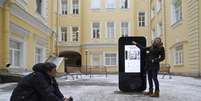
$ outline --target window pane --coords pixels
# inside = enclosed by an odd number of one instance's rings
[[[75,41],[78,41],[79,39],[79,28],[77,27],[72,27],[73,35],[72,34],[73,39],[71,40]]]
[[[112,22],[108,22],[107,25],[108,32],[107,37],[108,38],[114,38],[114,23]]]
[[[124,9],[128,8],[128,0],[121,0],[121,8],[125,8]]]
[[[20,56],[20,51],[14,51],[14,65],[16,66],[20,66],[20,59],[21,61]]]
[[[67,11],[68,7],[67,4],[67,0],[62,0],[62,13],[63,15],[67,15]]]
[[[77,0],[73,0],[73,14],[79,14],[79,1]]]
[[[115,8],[115,0],[107,0],[107,8]]]
[[[100,3],[101,5],[100,0],[91,0],[91,8],[94,9],[100,9]]]

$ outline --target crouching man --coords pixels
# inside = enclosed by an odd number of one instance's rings
[[[56,73],[56,65],[52,63],[47,62],[45,63],[39,63],[34,65],[33,68],[33,73],[30,74],[22,78],[22,80],[20,80],[17,86],[13,91],[11,96],[10,101],[73,101],[72,97],[70,97],[68,98],[63,96],[58,87],[58,84],[55,79]]]

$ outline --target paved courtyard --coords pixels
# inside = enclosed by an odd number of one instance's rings
[[[62,77],[57,79],[59,83],[62,93],[67,96],[73,96],[74,100],[75,101],[201,101],[201,79],[198,79],[189,77],[175,76],[173,76],[172,80],[167,77],[163,79],[161,79],[161,74],[159,77],[160,84],[161,90],[161,94],[160,98],[152,98],[145,96],[141,93],[124,93],[119,91],[118,86],[118,75],[109,75],[106,79],[105,75],[95,75],[91,78],[88,76],[82,76],[82,80],[80,77],[80,79],[72,80],[69,76],[67,81],[65,77]],[[16,85],[16,83],[9,83],[5,84],[0,84],[0,101],[9,101],[10,95],[13,89]]]

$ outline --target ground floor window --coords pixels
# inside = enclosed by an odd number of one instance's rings
[[[115,66],[117,61],[115,60],[117,60],[117,56],[116,53],[106,53],[104,57],[105,57],[105,66]]]
[[[92,57],[92,66],[101,66],[101,59],[100,54],[93,54]]]
[[[175,49],[174,58],[174,64],[177,65],[182,65],[183,63],[183,45],[177,45]]]
[[[15,67],[19,67],[22,66],[23,54],[22,55],[23,51],[22,46],[23,44],[20,42],[15,41],[11,40],[10,39],[9,46],[9,59],[11,66]]]

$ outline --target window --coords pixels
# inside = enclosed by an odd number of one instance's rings
[[[67,31],[67,27],[61,27],[61,41],[63,41],[67,42],[67,36],[68,32]]]
[[[35,50],[35,63],[42,63],[44,59],[42,58],[44,58],[43,53],[43,48],[36,47]]]
[[[151,19],[153,19],[155,15],[155,10],[154,6],[151,10]]]
[[[107,0],[107,3],[106,8],[111,9],[115,8],[115,0]]]
[[[101,61],[100,54],[93,54],[92,57],[93,61],[92,59],[93,63],[92,61],[93,65],[94,66],[101,66]]]
[[[171,18],[172,24],[174,24],[178,22],[182,19],[182,0],[172,0],[171,9]]]
[[[79,0],[75,0],[71,1],[73,2],[73,14],[75,15],[79,14]]]
[[[152,36],[152,40],[154,40],[157,36],[158,38],[158,34],[155,29],[153,29],[151,30]]]
[[[37,8],[36,10],[38,14],[39,13],[41,16],[42,14],[42,0],[36,0]]]
[[[91,0],[91,9],[100,9],[101,5],[100,7],[101,3],[100,1],[102,0]]]
[[[129,30],[128,26],[128,22],[122,22],[121,25],[121,32],[123,36],[128,36],[128,32]]]
[[[100,23],[96,22],[92,24],[92,29],[93,27],[92,32],[92,38],[95,39],[99,39],[100,37]]]
[[[161,8],[161,6],[162,0],[157,0],[156,7],[156,11],[159,12]]]
[[[128,9],[129,7],[129,1],[127,0],[121,0],[121,8],[124,9]]]
[[[22,52],[23,54],[22,47],[22,43],[10,40],[9,46],[10,44],[9,49],[9,60],[12,66],[17,67],[23,66],[22,65],[22,54],[23,56]]]
[[[114,38],[114,22],[108,22],[107,25],[107,38],[111,39]]]
[[[62,0],[61,3],[62,1],[61,5],[62,3],[62,15],[67,15],[68,8],[67,4],[68,6],[68,4],[67,0]]]
[[[106,53],[105,56],[105,65],[108,66],[114,66],[118,63],[116,63],[117,61],[117,57],[115,53]]]
[[[139,20],[138,24],[139,22],[139,27],[145,27],[145,12],[139,12],[138,15],[138,22]]]
[[[175,53],[174,57],[175,55],[174,60],[174,64],[177,65],[182,65],[183,63],[183,45],[177,45],[175,49]]]
[[[77,27],[72,27],[72,33],[73,31],[72,36],[72,41],[74,42],[78,42],[79,40],[79,28]]]
[[[162,29],[163,31],[162,24],[160,21],[157,25],[157,31],[158,35],[157,33],[158,36],[162,34]]]

